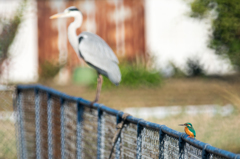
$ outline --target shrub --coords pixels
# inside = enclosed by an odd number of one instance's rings
[[[160,85],[162,83],[163,79],[160,73],[157,71],[153,69],[151,70],[147,69],[147,67],[142,64],[132,64],[128,62],[122,62],[119,66],[122,76],[122,78],[120,84],[121,86],[136,87],[145,86],[149,87],[156,86]],[[104,80],[103,84],[103,88],[110,87],[114,86],[115,85],[111,83],[109,79],[108,79],[104,76],[103,78]],[[91,86],[95,88],[97,84],[97,78],[94,83]]]
[[[58,64],[55,64],[49,61],[46,61],[40,65],[40,71],[39,76],[40,74],[40,80],[50,80],[54,78],[59,72],[60,70],[63,66]]]

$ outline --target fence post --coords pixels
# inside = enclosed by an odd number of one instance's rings
[[[18,116],[17,120],[19,123],[18,129],[20,132],[19,150],[20,156],[21,159],[26,159],[27,157],[26,145],[25,136],[24,122],[22,121],[24,120],[23,115],[24,117],[23,110],[23,105],[22,101],[23,95],[19,89],[17,91],[17,109],[18,113],[17,118]]]
[[[78,102],[77,103],[77,159],[81,159],[82,158],[81,155],[82,149],[81,145],[82,137],[82,126],[83,118],[84,106],[82,105]]]
[[[121,149],[120,151],[121,138],[121,134],[120,134],[117,140],[116,147],[116,154],[115,159],[120,159],[120,153]],[[116,124],[117,126],[120,122],[121,124],[122,118],[119,114],[118,112],[116,119]]]
[[[159,132],[159,159],[164,159],[164,139],[163,141],[165,134],[162,130],[162,126],[161,125]]]
[[[18,94],[19,90],[17,89],[16,89],[13,95],[13,107],[14,113],[15,125],[14,123],[15,128],[16,132],[15,130],[16,141],[17,155],[17,159],[21,159],[21,143],[20,139],[22,139],[18,136],[22,135],[20,133],[20,125],[19,121],[20,122],[18,109],[19,109],[18,107],[19,103],[18,105],[19,92]]]
[[[179,135],[179,159],[184,159],[184,147],[185,143],[182,138],[182,135],[184,135],[183,133],[180,137]]]
[[[64,117],[64,102],[65,102],[63,98],[61,96],[60,101],[60,114],[61,118],[60,116],[61,124],[61,158],[64,159],[65,157],[65,132],[64,128],[65,130]]]
[[[97,135],[97,159],[100,159],[102,154],[101,153],[101,147],[102,149],[101,145],[102,147],[101,143],[101,139],[103,134],[102,133],[102,118],[103,112],[100,108],[99,106],[98,109],[98,120]]]
[[[49,93],[47,93],[47,117],[48,133],[48,158],[51,159],[53,158],[53,154],[52,147],[53,146],[52,141],[52,105],[51,94]]]
[[[203,149],[202,152],[202,159],[208,159],[209,158],[209,154],[207,153],[206,148],[209,144],[206,144]]]
[[[40,134],[41,136],[40,121],[40,101],[39,92],[37,88],[35,88],[35,124],[36,140],[36,157],[37,159],[41,159],[41,138]]]
[[[141,159],[142,154],[141,156],[142,147],[141,149],[142,143],[142,134],[141,133],[143,129],[143,128],[142,124],[141,126],[139,122],[143,120],[140,119],[137,124],[137,159]]]

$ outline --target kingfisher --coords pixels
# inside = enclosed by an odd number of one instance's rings
[[[186,134],[190,136],[187,137],[195,138],[196,137],[196,133],[191,123],[186,123],[184,124],[179,124],[179,126],[185,126],[185,130],[184,128]]]

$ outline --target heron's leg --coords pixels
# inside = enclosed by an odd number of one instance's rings
[[[97,82],[98,80],[97,87],[96,98],[95,99],[92,103],[92,105],[98,101],[100,96],[101,89],[103,80],[103,78],[101,74],[98,74],[98,78]]]

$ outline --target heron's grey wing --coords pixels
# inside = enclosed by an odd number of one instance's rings
[[[111,48],[107,45],[105,41],[98,36],[94,34],[88,32],[84,32],[79,35],[79,50],[80,55],[87,63],[93,67],[100,73],[108,77],[112,83],[116,84],[117,86],[121,80],[121,74],[118,65],[118,60]]]
[[[119,62],[116,56],[112,50],[108,45],[102,38],[95,34],[88,32],[82,32],[79,36],[79,38],[83,37],[82,38],[84,45],[79,44],[79,49],[86,49],[92,52],[90,53],[92,54],[99,57],[103,57],[109,60],[111,60],[117,63],[119,63]]]

